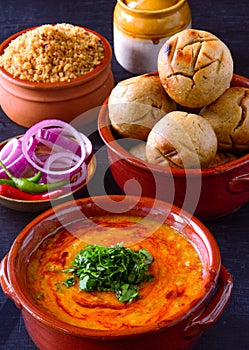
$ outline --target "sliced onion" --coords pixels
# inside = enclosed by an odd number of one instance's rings
[[[60,151],[64,150],[68,150],[78,155],[80,155],[80,146],[79,144],[68,137],[61,135],[61,128],[52,128],[50,129],[41,129],[36,137],[37,140],[45,145],[51,148],[53,145],[53,149],[56,150]],[[84,140],[85,145],[86,149],[86,157],[85,162],[88,163],[92,157],[93,151],[92,143],[91,142],[87,136],[81,133],[81,135]]]
[[[9,160],[13,161],[13,155],[15,155],[18,151],[19,155],[23,152],[21,152],[21,148],[20,146],[21,142],[20,140],[16,138],[12,138],[7,142],[1,150],[0,153],[0,159],[6,163],[4,164],[8,164]]]
[[[52,183],[59,180],[68,180],[68,184],[63,187],[72,190],[82,184],[86,181],[87,173],[87,167],[85,161],[81,167],[74,172],[69,173],[65,177],[64,173],[61,177],[50,175],[44,173],[43,178],[44,182]],[[49,169],[54,171],[56,170],[52,168],[60,169],[64,169],[79,161],[79,156],[75,155],[72,159],[72,154],[68,152],[60,152],[54,154],[48,159],[44,165],[44,169]]]
[[[38,123],[33,126],[27,131],[23,137],[22,147],[22,151],[25,157],[30,164],[37,170],[54,177],[59,177],[62,175],[66,178],[71,175],[78,171],[82,166],[85,160],[87,155],[86,148],[85,139],[80,132],[79,132],[69,124],[65,122],[58,120],[50,119],[52,120],[45,120]],[[68,141],[64,143],[63,141],[65,138],[64,136],[61,138],[61,134],[65,134],[76,140],[74,143],[80,149],[78,161],[73,163],[71,162],[67,169],[57,170],[59,171],[53,170],[48,166],[44,167],[40,164],[38,164],[37,159],[34,159],[34,152],[29,151],[27,146],[32,138],[36,139],[38,134],[38,142],[43,133],[45,136],[45,131],[41,132],[40,130],[45,130],[49,128],[60,129],[60,133],[57,137],[62,139],[59,146],[65,149],[68,144]],[[71,152],[71,159],[77,155],[73,152]],[[46,161],[47,162],[53,155],[52,153]],[[54,143],[51,149],[54,150]],[[56,142],[55,141],[55,146],[58,146]],[[52,135],[48,133],[47,135]]]
[[[84,140],[85,145],[86,149],[86,157],[85,162],[88,164],[92,158],[93,154],[93,148],[92,143],[88,137],[86,135],[82,134],[81,135]]]
[[[24,156],[22,152],[22,138],[13,138],[7,142],[1,150],[0,153],[0,158],[7,168],[14,176],[19,177],[23,176],[23,175],[28,169],[30,167],[28,162]],[[0,166],[0,178],[8,178],[8,176],[2,168]]]
[[[56,132],[44,128],[39,130],[36,136],[37,140],[45,145],[50,148],[53,148],[54,151],[63,151],[67,150],[75,154],[81,155],[80,154],[80,145],[68,137],[63,136],[61,128],[56,129]]]
[[[42,165],[44,162],[38,158],[35,152],[37,146],[39,142],[38,141],[35,137],[31,137],[29,140],[29,144],[30,144],[28,151],[29,154],[32,154],[32,157],[34,161],[38,164],[42,166]],[[23,153],[23,150],[22,151]]]
[[[91,141],[83,134],[79,132],[69,124],[59,120],[45,120],[36,124],[27,131],[22,138],[14,138],[7,142],[0,152],[0,158],[15,177],[22,177],[28,171],[42,171],[42,177],[41,182],[50,183],[60,180],[68,180],[68,184],[63,187],[65,192],[73,191],[84,184],[86,182],[88,169],[87,164],[93,156],[93,149]],[[8,178],[4,170],[0,170],[0,177],[4,178]],[[41,148],[39,154],[39,146]]]
[[[58,152],[49,156],[44,164],[44,171],[46,174],[50,174],[54,175],[53,172],[56,172],[56,174],[62,174],[62,176],[65,176],[65,172],[72,169],[75,165],[75,164],[79,164],[80,158],[80,157],[70,152]]]

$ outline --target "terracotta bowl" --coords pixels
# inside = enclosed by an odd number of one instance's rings
[[[214,218],[228,214],[236,210],[249,201],[249,154],[244,155],[238,159],[216,167],[200,169],[166,169],[161,166],[150,164],[135,157],[129,152],[130,146],[133,144],[127,139],[122,139],[116,135],[111,126],[108,114],[108,98],[101,109],[99,114],[98,123],[98,128],[100,135],[106,146],[109,158],[110,168],[114,178],[117,183],[122,190],[127,193],[127,187],[131,194],[138,193],[144,196],[155,197],[174,204],[194,214],[199,218],[204,219]],[[249,88],[249,79],[238,75],[233,75],[232,86],[240,86]]]
[[[214,324],[223,311],[230,297],[233,283],[230,275],[223,265],[221,265],[220,252],[216,242],[210,231],[199,221],[182,210],[167,203],[149,198],[126,196],[103,196],[80,199],[62,204],[46,211],[39,215],[22,230],[15,240],[9,252],[3,259],[0,266],[0,281],[4,293],[14,301],[17,307],[21,309],[22,314],[28,333],[40,350],[71,350],[78,349],[91,350],[95,349],[104,350],[124,350],[128,349],[135,350],[140,349],[149,350],[153,349],[158,350],[165,344],[172,350],[181,350],[190,349],[205,329]],[[53,230],[62,234],[69,223],[78,221],[83,217],[91,220],[92,216],[102,217],[111,213],[117,213],[117,207],[119,213],[124,213],[127,221],[127,215],[138,216],[146,219],[150,218],[169,225],[183,234],[195,247],[198,252],[203,263],[203,289],[202,297],[197,297],[191,304],[190,310],[182,314],[178,313],[166,324],[157,324],[150,326],[128,327],[121,330],[98,330],[78,327],[59,320],[54,316],[49,315],[40,309],[28,293],[26,281],[26,267],[29,261],[29,257],[37,246],[47,235],[51,235]]]
[[[72,191],[59,196],[53,199],[39,200],[23,200],[15,199],[0,195],[0,205],[4,206],[11,209],[24,212],[40,212],[49,208],[52,206],[59,204],[66,201],[71,200],[75,197],[76,199],[80,194],[83,189],[89,182],[93,176],[95,172],[96,168],[96,159],[94,155],[90,161],[87,166],[87,178],[85,182],[81,184],[76,188]],[[0,151],[5,144],[9,141],[9,139],[0,143]],[[16,137],[21,137],[21,135]]]
[[[0,104],[3,110],[9,118],[18,124],[25,127],[29,127],[38,122],[45,119],[60,119],[69,122],[83,113],[93,108],[101,105],[112,89],[114,85],[114,80],[111,68],[112,50],[108,41],[100,34],[89,29],[85,28],[89,32],[94,34],[102,41],[105,51],[105,56],[101,64],[92,71],[84,75],[69,82],[43,83],[38,83],[15,78],[2,67],[0,67]],[[23,33],[33,29],[29,28],[15,34],[6,39],[0,46],[0,56],[8,45],[14,39]],[[92,113],[91,115],[85,115],[85,120],[81,120],[82,123],[89,123],[94,116]]]

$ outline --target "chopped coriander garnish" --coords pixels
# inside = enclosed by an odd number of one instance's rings
[[[120,243],[115,246],[107,247],[95,245],[89,245],[78,253],[72,263],[73,267],[62,271],[64,272],[73,274],[62,283],[68,287],[70,287],[76,283],[78,278],[79,289],[86,291],[113,291],[120,302],[132,302],[135,298],[140,297],[139,292],[139,285],[146,281],[152,281],[153,275],[147,272],[154,259],[146,249],[141,249],[137,252],[129,248],[125,248]]]

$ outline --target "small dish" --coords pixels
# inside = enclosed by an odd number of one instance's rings
[[[90,161],[87,166],[87,170],[88,172],[86,181],[82,184],[80,184],[77,188],[70,192],[61,195],[56,198],[52,199],[44,200],[36,200],[32,201],[26,200],[14,199],[10,198],[0,195],[0,204],[8,208],[19,211],[26,212],[40,212],[49,208],[52,206],[59,204],[78,196],[93,176],[95,172],[96,168],[96,159],[94,155]],[[5,144],[10,140],[8,139],[0,142],[0,151]],[[16,136],[21,137],[22,135]]]

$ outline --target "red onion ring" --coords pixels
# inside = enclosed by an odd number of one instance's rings
[[[43,129],[39,130],[38,135],[37,133],[36,139],[40,142],[49,147],[53,146],[56,150],[58,146],[58,151],[65,150],[69,150],[74,153],[78,155],[80,155],[80,146],[74,141],[68,137],[61,135],[61,128],[53,128],[49,129]],[[86,157],[85,162],[88,163],[92,157],[93,151],[92,143],[91,142],[87,136],[81,133],[81,135],[84,140],[86,148]]]
[[[37,141],[35,137],[31,137],[33,138],[30,138],[29,143],[30,141],[30,147],[28,152],[33,155],[32,156],[32,157],[35,162],[37,162],[37,164],[42,166],[43,165],[43,161],[38,158],[35,152],[35,151],[38,144],[38,139]]]
[[[13,138],[7,142],[1,150],[0,153],[0,158],[3,162],[9,171],[17,177],[20,177],[28,170],[29,166],[28,162],[24,156],[22,152],[22,138]],[[8,178],[8,176],[5,172],[4,169],[0,168],[0,178]]]
[[[86,157],[85,161],[87,165],[88,164],[92,158],[93,154],[93,147],[92,143],[89,138],[85,135],[81,133],[81,135],[84,140],[85,145],[86,149]]]
[[[6,143],[0,152],[0,158],[15,177],[20,177],[25,176],[25,172],[30,171],[33,173],[40,170],[42,174],[41,182],[47,183],[65,179],[69,181],[63,188],[65,193],[73,191],[83,185],[87,179],[88,169],[87,165],[93,155],[93,147],[91,142],[88,137],[78,131],[70,125],[65,122],[58,120],[45,120],[36,124],[32,127],[20,138],[13,138]],[[5,178],[9,178],[3,170],[0,169],[0,177]]]
[[[65,193],[72,191],[73,191],[84,184],[85,183],[87,179],[88,169],[86,163],[83,163],[81,167],[75,173],[70,175],[70,179],[67,180],[69,180],[68,183],[63,186],[64,192]],[[50,175],[43,174],[42,178],[44,183],[51,183],[55,181],[55,179]],[[65,177],[62,177],[61,180],[65,179]],[[58,177],[56,177],[56,180],[58,180]]]
[[[75,154],[81,155],[80,154],[80,145],[68,137],[66,137],[62,135],[62,130],[57,128],[57,132],[54,132],[48,129],[43,129],[39,130],[36,136],[37,140],[42,143],[46,146],[50,148],[53,148],[54,151],[63,151],[67,150]]]
[[[64,175],[68,175],[69,178],[73,173],[71,170],[75,165],[79,163],[80,157],[70,152],[63,151],[65,152],[58,152],[53,154],[48,157],[44,164],[44,173],[47,174],[52,174],[53,176],[52,172],[56,172],[56,177],[58,177],[58,174],[61,174],[63,178],[67,177]],[[70,173],[64,174],[70,170]]]
[[[58,120],[50,119],[52,120],[44,120],[38,123],[33,126],[24,134],[23,138],[22,147],[22,151],[29,164],[31,164],[33,168],[46,174],[47,175],[57,176],[64,175],[64,177],[69,176],[67,175],[73,174],[79,170],[85,160],[87,155],[86,148],[85,139],[80,132],[79,132],[69,124],[65,122]],[[41,133],[38,132],[42,129],[46,129],[49,128],[59,128],[61,133],[69,135],[77,141],[75,143],[80,149],[79,161],[75,163],[72,167],[66,170],[65,169],[57,171],[51,170],[48,168],[45,169],[39,164],[34,160],[32,156],[35,152],[30,152],[27,146],[32,138],[36,138],[38,133],[41,137]],[[72,151],[72,155],[76,156],[75,155]]]

